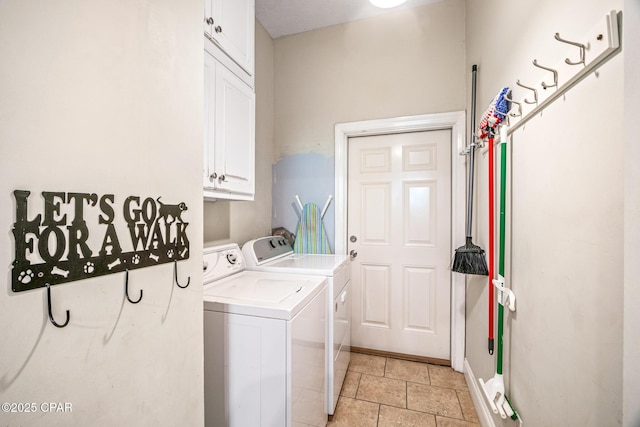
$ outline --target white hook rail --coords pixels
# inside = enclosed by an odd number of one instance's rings
[[[555,39],[563,43],[581,47],[581,61],[566,61],[562,64],[566,64],[576,71],[568,80],[561,84],[557,82],[557,89],[553,91],[548,91],[556,85],[542,83],[543,93],[549,92],[548,96],[537,104],[532,110],[522,115],[520,120],[512,119],[517,116],[511,115],[510,124],[508,131],[509,135],[521,127],[532,118],[578,83],[597,68],[614,54],[620,50],[620,38],[618,20],[618,13],[614,10],[605,16],[584,39],[589,41],[585,44],[571,42],[560,38],[556,32]],[[557,70],[541,66],[534,59],[534,65],[551,71],[557,76]],[[575,46],[571,52],[575,57]],[[522,106],[517,102],[519,109]],[[584,66],[578,69],[580,65]],[[524,101],[528,104],[532,103]]]

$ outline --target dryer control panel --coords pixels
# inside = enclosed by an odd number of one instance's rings
[[[254,266],[260,265],[266,263],[293,253],[293,249],[284,237],[278,236],[267,236],[250,241],[243,245],[242,251],[247,261],[247,265]]]
[[[220,246],[205,248],[203,254],[203,281],[205,285],[211,282],[239,272],[243,270],[245,264],[243,256],[238,245],[234,243]]]

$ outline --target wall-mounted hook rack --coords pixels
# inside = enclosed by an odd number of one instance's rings
[[[70,313],[68,309],[66,311],[66,319],[64,323],[62,324],[57,323],[54,318],[52,313],[51,294],[50,284],[48,283],[46,284],[47,294],[47,302],[48,314],[50,322],[55,326],[59,328],[63,328],[67,326],[70,320]]]
[[[525,85],[519,82],[521,81],[517,79],[516,84],[519,86],[529,90],[533,92],[534,98],[533,102],[525,98],[524,102],[528,104],[537,104],[538,102],[538,96],[537,89]]]
[[[532,62],[534,66],[549,71],[553,73],[553,84],[549,84],[544,82],[545,81],[541,82],[541,84],[542,88],[546,90],[547,89],[553,87],[557,87],[558,85],[558,71],[554,69],[538,64],[537,60],[535,58]]]
[[[175,260],[174,263],[174,279],[176,284],[179,288],[183,289],[189,286],[190,282],[190,275],[188,278],[187,282],[184,286],[180,284],[178,280],[177,267],[177,260]]]
[[[585,54],[586,46],[581,43],[574,42],[561,38],[559,33],[556,32],[554,38],[560,42],[569,44],[580,48],[580,61],[572,61],[568,58],[565,58],[565,63],[569,65],[577,65],[581,64],[585,65]]]
[[[141,300],[143,296],[143,291],[141,288],[140,292],[139,297],[136,301],[132,300],[129,296],[128,288],[129,278],[129,271],[127,268],[125,271],[125,295],[128,301],[133,304],[138,304]]]
[[[64,323],[57,322],[52,313],[51,287],[63,283],[125,272],[125,297],[131,304],[138,304],[143,298],[142,288],[137,299],[132,299],[129,293],[129,271],[174,262],[174,278],[180,289],[190,285],[190,276],[184,286],[178,282],[177,261],[188,259],[190,255],[187,227],[189,223],[182,219],[188,209],[184,202],[170,203],[161,200],[161,196],[141,196],[133,195],[120,199],[114,194],[82,193],[62,191],[41,191],[42,203],[29,203],[30,190],[15,189],[13,193],[15,200],[15,221],[12,228],[15,251],[11,275],[11,291],[22,292],[46,286],[46,303],[49,320],[55,327],[65,328],[70,320],[70,313],[67,309]],[[98,239],[88,239],[96,233],[101,233]],[[122,214],[122,221],[116,217]]]
[[[620,51],[619,12],[613,10],[607,14],[581,39],[587,42],[582,44],[584,51],[578,42],[578,44],[556,37],[556,40],[572,45],[579,46],[584,52],[584,67],[572,67],[583,62],[576,62],[567,59],[559,64],[563,77],[569,73],[570,78],[565,81],[559,81],[556,91],[547,91],[535,108],[523,114],[521,118],[509,126],[508,135],[510,135],[560,97],[590,74],[615,54]],[[541,68],[549,69],[541,66],[536,61],[535,65]]]
[[[509,111],[506,116],[517,117],[523,116],[522,115],[522,107],[521,103],[513,100],[507,95],[509,94],[504,94],[504,97],[509,103],[517,105],[518,109],[516,114],[510,111],[513,110],[513,106]]]

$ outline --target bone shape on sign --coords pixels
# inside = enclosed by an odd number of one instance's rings
[[[59,268],[56,266],[55,265],[51,271],[51,274],[59,275],[65,277],[63,278],[67,278],[69,274],[69,271],[67,270],[63,270]]]
[[[181,257],[184,258],[188,250],[188,248],[184,248],[184,249],[180,254]]]
[[[110,270],[114,268],[116,266],[121,264],[121,261],[119,257],[118,259],[117,259],[111,263],[107,265],[108,269]]]
[[[159,257],[157,255],[151,254],[150,256],[149,254],[149,258],[153,259],[156,263],[157,262],[159,261]]]

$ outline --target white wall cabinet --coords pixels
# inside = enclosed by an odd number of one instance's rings
[[[255,92],[236,75],[215,59],[212,55],[205,51],[204,56],[205,122],[204,145],[203,181],[205,199],[220,199],[253,200],[255,188]]]
[[[254,76],[255,26],[255,5],[254,0],[205,0],[204,25],[204,31],[207,38],[215,43],[249,75]]]

